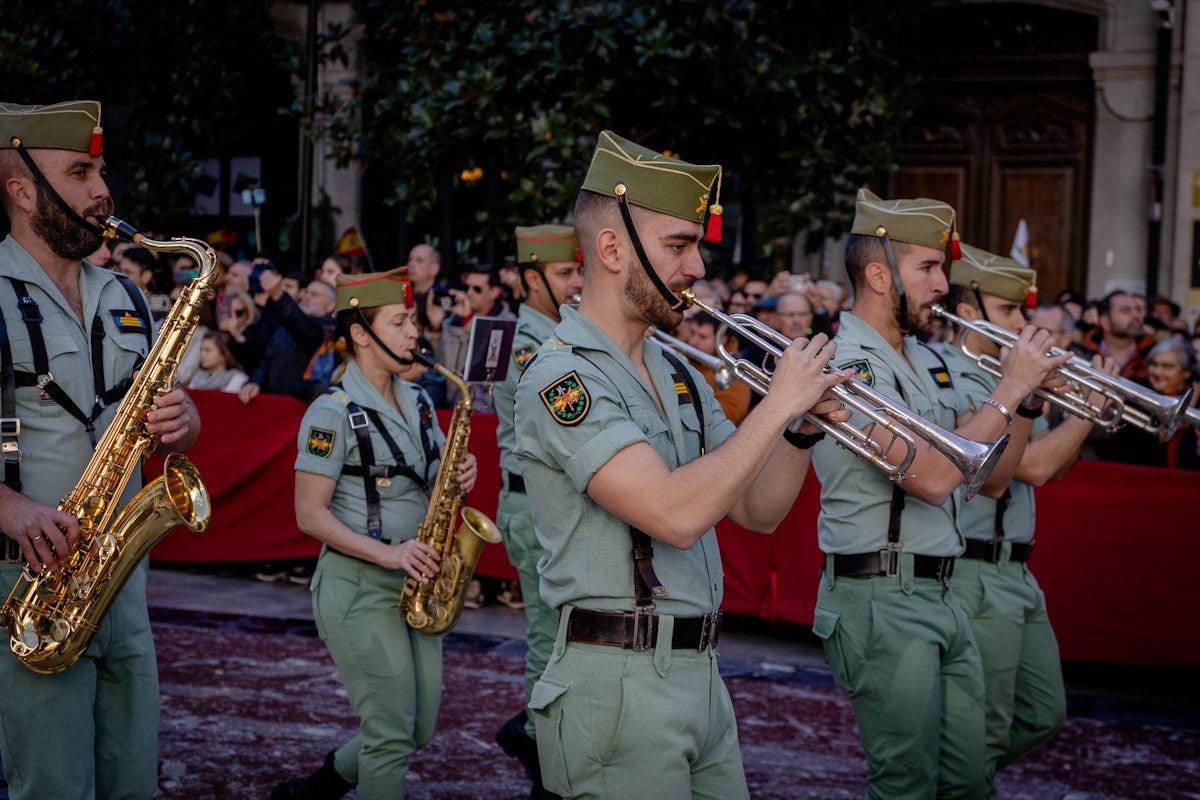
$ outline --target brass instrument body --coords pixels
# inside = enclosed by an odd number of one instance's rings
[[[718,389],[728,389],[732,384],[736,377],[728,364],[718,356],[707,353],[655,327],[651,327],[651,334],[661,345],[684,357],[692,360],[710,369],[714,374],[714,383]]]
[[[216,279],[216,253],[202,241],[186,239],[155,240],[142,236],[121,220],[108,216],[103,225],[110,236],[118,234],[154,251],[189,253],[201,266],[201,274],[187,285],[164,320],[151,349],[105,431],[78,483],[58,505],[58,509],[77,518],[80,532],[67,557],[52,571],[33,572],[26,566],[0,611],[0,621],[10,634],[10,650],[31,670],[49,675],[67,669],[84,653],[125,583],[152,545],[180,523],[199,533],[207,527],[211,514],[210,500],[195,465],[182,454],[171,454],[165,460],[164,473],[147,484],[123,507],[118,502],[131,476],[141,468],[142,459],[157,447],[157,439],[145,430],[157,396],[172,389],[177,366],[194,332],[202,304],[207,301]]]
[[[843,404],[867,417],[872,423],[863,431],[848,423],[833,423],[818,415],[807,413],[801,417],[831,436],[839,445],[868,462],[896,483],[912,476],[907,472],[916,456],[916,436],[922,439],[950,461],[963,476],[965,499],[969,500],[976,494],[999,461],[1009,441],[1008,433],[993,443],[975,442],[938,426],[876,391],[860,380],[852,377],[829,389]],[[687,303],[698,306],[721,322],[717,335],[719,357],[729,365],[736,377],[761,395],[766,395],[771,383],[771,370],[765,365],[756,365],[729,352],[723,343],[729,330],[761,347],[772,358],[779,358],[792,340],[745,313],[730,315],[699,300],[689,288],[680,293]],[[886,455],[898,441],[905,446],[905,454],[898,464],[887,461]],[[892,437],[886,445],[874,439],[872,435],[877,427]],[[826,366],[826,372],[839,372],[831,366]]]
[[[398,607],[410,627],[423,634],[435,637],[445,635],[457,624],[463,610],[467,588],[485,544],[501,542],[501,536],[497,525],[479,510],[464,506],[466,494],[458,480],[461,465],[466,457],[470,431],[470,416],[473,410],[473,389],[461,376],[415,351],[413,357],[436,371],[457,388],[462,398],[454,408],[444,451],[431,495],[426,518],[418,528],[416,538],[434,548],[440,555],[436,574],[419,580],[410,576],[406,577]]]
[[[1085,359],[1072,354],[1071,360],[1054,372],[1072,387],[1065,393],[1039,388],[1033,393],[1064,410],[1105,430],[1114,430],[1126,423],[1157,436],[1163,441],[1170,439],[1187,418],[1192,391],[1190,386],[1179,396],[1162,395],[1130,380],[1108,374],[1096,368]],[[939,305],[934,305],[931,312],[1002,347],[1013,347],[1019,335],[985,320],[969,321],[956,315]],[[999,359],[992,355],[975,353],[963,347],[964,354],[975,360],[983,370],[995,377],[1001,376]],[[1105,401],[1101,406],[1087,400],[1088,392],[1103,395]],[[1068,352],[1053,346],[1049,355],[1062,355]]]

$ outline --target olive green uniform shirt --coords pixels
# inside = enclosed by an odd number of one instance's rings
[[[980,368],[977,361],[952,344],[946,344],[943,349],[943,356],[953,375],[961,400],[968,408],[979,409],[1000,381]],[[1017,543],[1029,543],[1033,541],[1036,519],[1033,486],[1014,479],[1009,484],[1011,497],[1006,504],[1003,520],[1005,540]],[[964,504],[960,499],[963,491],[961,487],[957,491],[959,499],[958,522],[964,537],[989,540],[994,537],[996,526],[996,504],[1000,500],[979,496]],[[1049,427],[1043,417],[1033,422],[1033,434],[1041,433]]]
[[[362,465],[358,441],[348,419],[347,402],[351,397],[363,409],[373,409],[378,413],[408,465],[432,488],[440,462],[427,463],[421,439],[421,409],[417,399],[425,392],[414,384],[393,377],[393,391],[399,406],[399,413],[364,376],[353,358],[348,364],[341,380],[341,387],[318,397],[309,405],[299,429],[295,470],[325,476],[337,482],[330,504],[331,513],[349,527],[365,535],[367,531],[367,500],[362,476],[341,474],[343,465]],[[427,513],[430,498],[408,476],[396,475],[385,485],[376,484],[380,497],[383,540],[393,544],[413,538]],[[373,424],[368,425],[375,465],[395,464],[384,438]],[[428,429],[439,452],[446,440],[434,418]],[[432,413],[433,405],[426,394],[423,406]]]
[[[515,332],[509,366],[505,380],[493,389],[493,403],[498,417],[497,430],[497,440],[500,453],[500,468],[510,473],[521,474],[520,465],[515,452],[516,438],[513,420],[513,413],[517,385],[524,368],[541,344],[551,337],[557,322],[552,318],[523,303],[518,310],[518,325]]]
[[[650,444],[672,470],[700,456],[699,421],[693,403],[702,402],[706,449],[714,449],[735,432],[735,426],[726,419],[711,390],[698,373],[685,363],[700,396],[692,397],[655,341],[644,343],[644,359],[662,407],[644,384],[632,362],[602,330],[572,307],[565,306],[553,339],[543,345],[519,382],[515,403],[516,450],[529,491],[538,539],[547,553],[541,565],[541,595],[553,609],[568,603],[595,610],[628,610],[633,606],[634,590],[630,526],[588,497],[587,486],[593,475],[621,450],[640,442]],[[719,609],[723,592],[723,576],[715,529],[709,529],[693,547],[685,550],[654,541],[654,570],[669,594],[656,600],[658,613],[696,617]]]
[[[959,398],[940,356],[909,335],[903,338],[903,359],[877,331],[849,312],[842,312],[837,338],[836,365],[843,369],[858,367],[860,379],[881,394],[948,431],[956,427]],[[822,490],[818,528],[819,546],[824,553],[864,553],[885,548],[894,486],[884,473],[836,443],[831,437],[814,447],[812,459]],[[959,555],[964,545],[955,522],[958,499],[953,497],[941,506],[934,506],[906,494],[900,531],[904,552],[939,557]],[[857,410],[849,423],[861,430],[870,421]],[[879,427],[874,434],[886,443],[891,435]]]
[[[146,332],[129,295],[113,272],[84,263],[80,277],[85,328],[55,284],[26,250],[10,237],[0,243],[0,260],[4,275],[23,280],[43,319],[40,326],[53,378],[85,415],[92,411],[96,394],[92,371],[90,330],[97,313],[104,328],[103,355],[104,386],[106,390],[128,377],[148,351]],[[19,444],[23,457],[20,467],[23,494],[53,508],[74,488],[92,456],[94,448],[83,424],[35,385],[16,389],[17,415],[21,422]],[[7,280],[0,279],[0,309],[3,313],[16,371],[35,373],[30,335],[19,311],[13,288]],[[97,441],[114,418],[119,402],[105,408],[94,423]],[[120,501],[127,502],[142,485],[140,470],[134,470]]]

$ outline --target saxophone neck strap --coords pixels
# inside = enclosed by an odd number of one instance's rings
[[[15,386],[35,386],[83,425],[94,449],[97,443],[95,421],[107,406],[121,399],[132,384],[132,375],[110,387],[105,388],[104,367],[104,340],[106,335],[99,311],[94,315],[89,332],[94,395],[90,413],[85,413],[54,379],[49,367],[49,356],[41,329],[43,319],[38,305],[32,297],[26,284],[17,278],[7,277],[17,297],[17,306],[28,333],[35,373],[15,373]],[[148,312],[142,321],[147,331],[148,343],[152,339]]]
[[[16,379],[9,336],[2,312],[0,312],[0,451],[4,464],[4,484],[14,491],[20,492],[22,487],[20,476],[21,453],[19,447],[20,422],[16,415]]]

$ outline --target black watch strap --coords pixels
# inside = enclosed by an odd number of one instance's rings
[[[816,444],[824,439],[826,435],[825,431],[820,431],[810,434],[805,434],[787,429],[784,432],[783,437],[786,441],[799,449],[805,450],[810,449]]]

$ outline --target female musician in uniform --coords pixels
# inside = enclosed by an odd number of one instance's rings
[[[338,798],[357,783],[359,798],[402,798],[409,759],[433,734],[441,695],[442,640],[412,631],[397,608],[406,576],[427,577],[437,573],[439,556],[433,547],[413,537],[426,515],[445,440],[426,392],[395,374],[414,374],[411,356],[417,341],[416,314],[405,267],[385,273],[337,278],[337,323],[347,346],[348,362],[340,382],[311,404],[299,428],[294,505],[300,529],[324,543],[311,584],[315,622],[342,677],[361,729],[358,735],[330,754],[314,774],[277,785],[272,798]],[[465,492],[474,487],[477,471],[473,455],[462,460],[458,479]],[[363,479],[372,464],[378,468]]]

